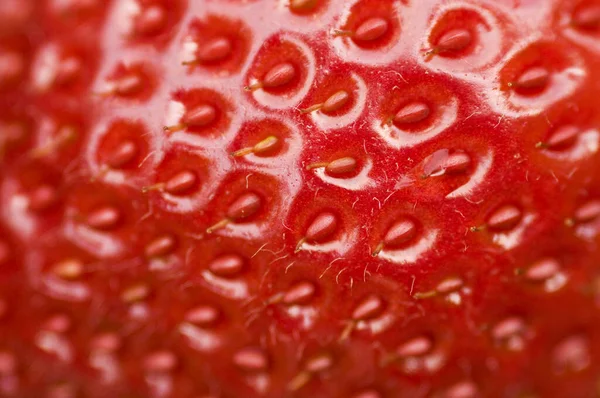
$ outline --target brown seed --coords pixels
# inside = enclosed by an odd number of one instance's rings
[[[473,382],[467,380],[458,383],[449,388],[443,396],[445,398],[476,398],[480,396],[479,392],[476,386]]]
[[[186,126],[191,127],[203,127],[207,126],[211,124],[216,120],[217,116],[217,111],[215,107],[209,104],[202,104],[186,112],[182,119],[182,123]]]
[[[382,398],[381,394],[375,390],[364,390],[360,392],[353,395],[352,398]]]
[[[560,270],[560,263],[556,259],[550,258],[544,258],[539,260],[529,267],[525,273],[525,277],[532,282],[539,282],[544,281],[552,277],[557,274]]]
[[[92,339],[91,344],[94,350],[106,352],[113,352],[118,350],[122,344],[122,340],[116,333],[108,332],[107,333],[103,333],[96,336]]]
[[[542,67],[531,67],[521,74],[514,83],[514,87],[522,89],[540,89],[546,86],[550,79],[550,73],[546,68]]]
[[[24,72],[26,67],[25,65],[26,61],[22,55],[16,52],[0,52],[0,86],[7,84],[11,84],[18,81],[18,79],[22,76]]]
[[[273,136],[269,136],[256,144],[252,147],[243,148],[232,153],[232,156],[238,157],[241,156],[245,156],[252,153],[257,156],[262,156],[266,157],[275,154],[281,147],[281,142],[277,137]]]
[[[507,231],[512,229],[521,221],[522,217],[522,211],[514,205],[504,205],[494,211],[488,219],[487,224],[490,229],[498,231]]]
[[[261,206],[262,202],[261,198],[256,194],[252,192],[246,192],[237,198],[230,206],[227,212],[227,217],[232,220],[237,221],[245,219],[250,217],[256,214],[259,210]]]
[[[320,355],[312,358],[307,361],[305,366],[305,370],[312,373],[315,373],[323,371],[329,368],[333,365],[333,360],[330,355],[324,354]]]
[[[148,286],[143,284],[137,284],[139,285],[134,285],[126,289],[122,292],[121,297],[123,301],[130,304],[141,301],[148,297],[150,293]]]
[[[354,158],[350,157],[345,157],[334,160],[327,165],[325,169],[328,174],[334,175],[341,175],[353,172],[357,166],[357,162]]]
[[[463,29],[453,29],[443,34],[439,39],[435,47],[435,51],[439,53],[455,52],[460,51],[466,48],[472,41],[472,37],[471,33],[467,30]]]
[[[115,208],[110,206],[106,206],[93,211],[88,215],[87,220],[87,225],[94,229],[101,230],[110,230],[116,228],[121,220],[121,215],[119,211]]]
[[[72,384],[66,382],[62,382],[57,384],[53,385],[48,388],[44,398],[76,398],[80,397],[78,388]]]
[[[32,191],[29,196],[29,208],[34,211],[39,212],[44,211],[49,209],[58,203],[59,199],[58,193],[55,188],[50,185],[44,184],[39,186]]]
[[[221,61],[229,56],[232,52],[232,43],[228,38],[224,37],[217,37],[200,46],[197,52],[197,60],[201,62],[208,63]]]
[[[309,303],[315,295],[316,291],[315,285],[309,282],[300,282],[290,288],[285,294],[283,298],[283,302],[288,305],[300,305]]]
[[[150,258],[163,257],[170,254],[175,250],[177,243],[176,239],[171,235],[163,235],[156,238],[149,243],[145,248],[145,253],[146,257]]]
[[[17,368],[17,362],[16,358],[12,353],[5,351],[0,351],[0,375],[4,375],[4,376],[12,374],[16,372]]]
[[[114,93],[121,96],[132,96],[138,94],[143,90],[144,84],[141,76],[137,73],[130,73],[114,81]]]
[[[11,251],[9,246],[7,242],[0,240],[0,266],[6,264],[9,260],[11,256]]]
[[[463,172],[471,165],[471,159],[469,155],[462,151],[457,151],[450,153],[445,149],[437,151],[433,154],[425,161],[424,170],[424,175],[426,176],[452,174]]]
[[[80,59],[74,56],[62,60],[58,66],[57,72],[54,79],[54,82],[59,85],[67,85],[73,82],[81,72],[82,68],[82,64]]]
[[[278,138],[274,136],[269,136],[255,145],[253,148],[253,153],[258,156],[268,156],[276,151],[280,148],[281,144]]]
[[[170,194],[177,196],[184,195],[189,193],[197,187],[198,183],[198,179],[195,173],[188,170],[184,170],[179,172],[173,176],[165,183],[164,190]]]
[[[157,5],[153,5],[143,10],[135,19],[135,30],[138,34],[145,35],[153,35],[158,33],[166,27],[167,19],[167,14],[165,9]]]
[[[471,162],[471,158],[466,153],[461,151],[458,151],[451,154],[450,155],[444,165],[444,167],[447,173],[456,173],[464,171],[468,168]]]
[[[431,111],[428,105],[424,103],[420,102],[413,102],[406,105],[399,110],[395,115],[393,119],[394,123],[401,125],[407,124],[411,124],[420,122],[424,120],[430,115]]]
[[[596,220],[600,215],[600,200],[591,200],[586,203],[577,209],[575,213],[575,219],[577,222],[584,223],[590,222]]]
[[[6,301],[2,298],[0,298],[0,320],[7,314],[8,310],[8,305]],[[1,261],[0,260],[0,265],[2,265]]]
[[[314,242],[322,242],[328,240],[334,234],[336,230],[338,225],[338,221],[336,216],[332,213],[328,212],[325,212],[318,215],[312,222],[308,228],[305,236],[307,241]]]
[[[290,0],[290,9],[293,11],[307,11],[313,9],[317,6],[318,2],[318,0]]]
[[[239,367],[245,371],[250,372],[262,372],[268,369],[268,360],[266,356],[263,351],[257,348],[250,348],[245,348],[239,351],[234,355],[233,360],[234,364]]]
[[[505,319],[494,326],[491,333],[494,339],[499,340],[506,340],[516,335],[523,334],[526,328],[525,324],[521,318],[515,317],[511,317]]]
[[[380,38],[388,31],[389,27],[388,21],[382,18],[377,17],[373,17],[368,19],[359,25],[355,32],[353,36],[354,40],[359,41],[372,41],[376,40]]]
[[[215,307],[207,305],[203,305],[196,307],[186,313],[185,318],[186,321],[194,324],[200,326],[208,326],[213,324],[216,322],[220,315],[219,311]]]
[[[170,351],[165,350],[155,352],[145,357],[143,364],[145,370],[149,372],[164,373],[174,370],[177,365],[178,361],[176,355]]]
[[[70,280],[79,278],[83,274],[84,266],[81,260],[75,259],[66,259],[54,265],[52,272],[59,277],[65,279],[70,279]]]
[[[444,280],[437,285],[436,290],[438,293],[445,294],[450,293],[456,291],[461,288],[464,284],[464,282],[459,278],[455,277],[451,277]]]
[[[584,369],[589,366],[591,361],[590,352],[590,345],[588,340],[582,335],[574,335],[562,340],[555,348],[553,352],[553,363],[557,372],[576,372]]]
[[[545,144],[546,147],[552,150],[558,150],[567,148],[572,146],[575,142],[580,132],[579,127],[568,125],[557,128]]]
[[[387,246],[394,248],[398,248],[412,240],[416,235],[417,231],[417,227],[416,223],[412,219],[405,218],[398,221],[391,226],[388,230],[384,238],[383,243]]]
[[[402,345],[398,348],[397,353],[400,357],[414,357],[421,356],[425,355],[431,351],[433,347],[433,343],[430,338],[424,336],[420,336],[408,341]]]
[[[110,167],[114,169],[118,169],[123,167],[134,160],[138,153],[138,148],[135,142],[130,140],[126,140],[118,145],[110,154],[105,163]]]
[[[289,84],[296,75],[295,67],[290,63],[286,62],[278,64],[269,70],[263,79],[262,86],[266,88],[274,88]]]
[[[65,333],[71,328],[72,324],[71,319],[67,315],[63,314],[58,314],[50,317],[45,321],[42,327],[45,331],[53,332],[58,333]]]
[[[332,113],[340,109],[347,104],[350,99],[350,94],[344,90],[340,90],[333,94],[325,101],[321,107],[321,111],[324,113]]]
[[[583,7],[575,12],[572,16],[572,24],[578,27],[585,29],[593,29],[597,28],[600,24],[600,5],[591,5],[587,7]]]
[[[371,319],[377,317],[383,310],[383,302],[379,297],[374,295],[370,295],[361,302],[354,310],[352,314],[352,318],[356,320],[362,320]]]
[[[236,254],[225,254],[227,255],[222,255],[213,260],[209,265],[209,270],[214,274],[223,277],[231,277],[236,275],[240,273],[244,266],[244,261],[242,257]]]

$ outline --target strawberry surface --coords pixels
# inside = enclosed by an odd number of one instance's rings
[[[179,397],[183,398],[300,397],[376,398],[595,397],[600,393],[600,130],[600,2],[592,0],[3,0],[0,4],[0,397]]]

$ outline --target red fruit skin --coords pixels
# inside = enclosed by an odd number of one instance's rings
[[[594,0],[478,0],[471,1],[407,0],[112,0],[3,0],[0,4],[0,397],[352,397],[357,398],[596,397],[600,378],[600,129],[600,3]]]

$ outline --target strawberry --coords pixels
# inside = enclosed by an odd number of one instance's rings
[[[0,397],[323,397],[358,398],[595,397],[600,384],[600,155],[600,45],[600,3],[596,0],[113,0],[2,0],[0,8]]]

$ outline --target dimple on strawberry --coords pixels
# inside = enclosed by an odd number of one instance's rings
[[[0,396],[7,397],[360,398],[595,397],[600,393],[600,130],[600,1],[588,0],[5,0],[0,3]]]

